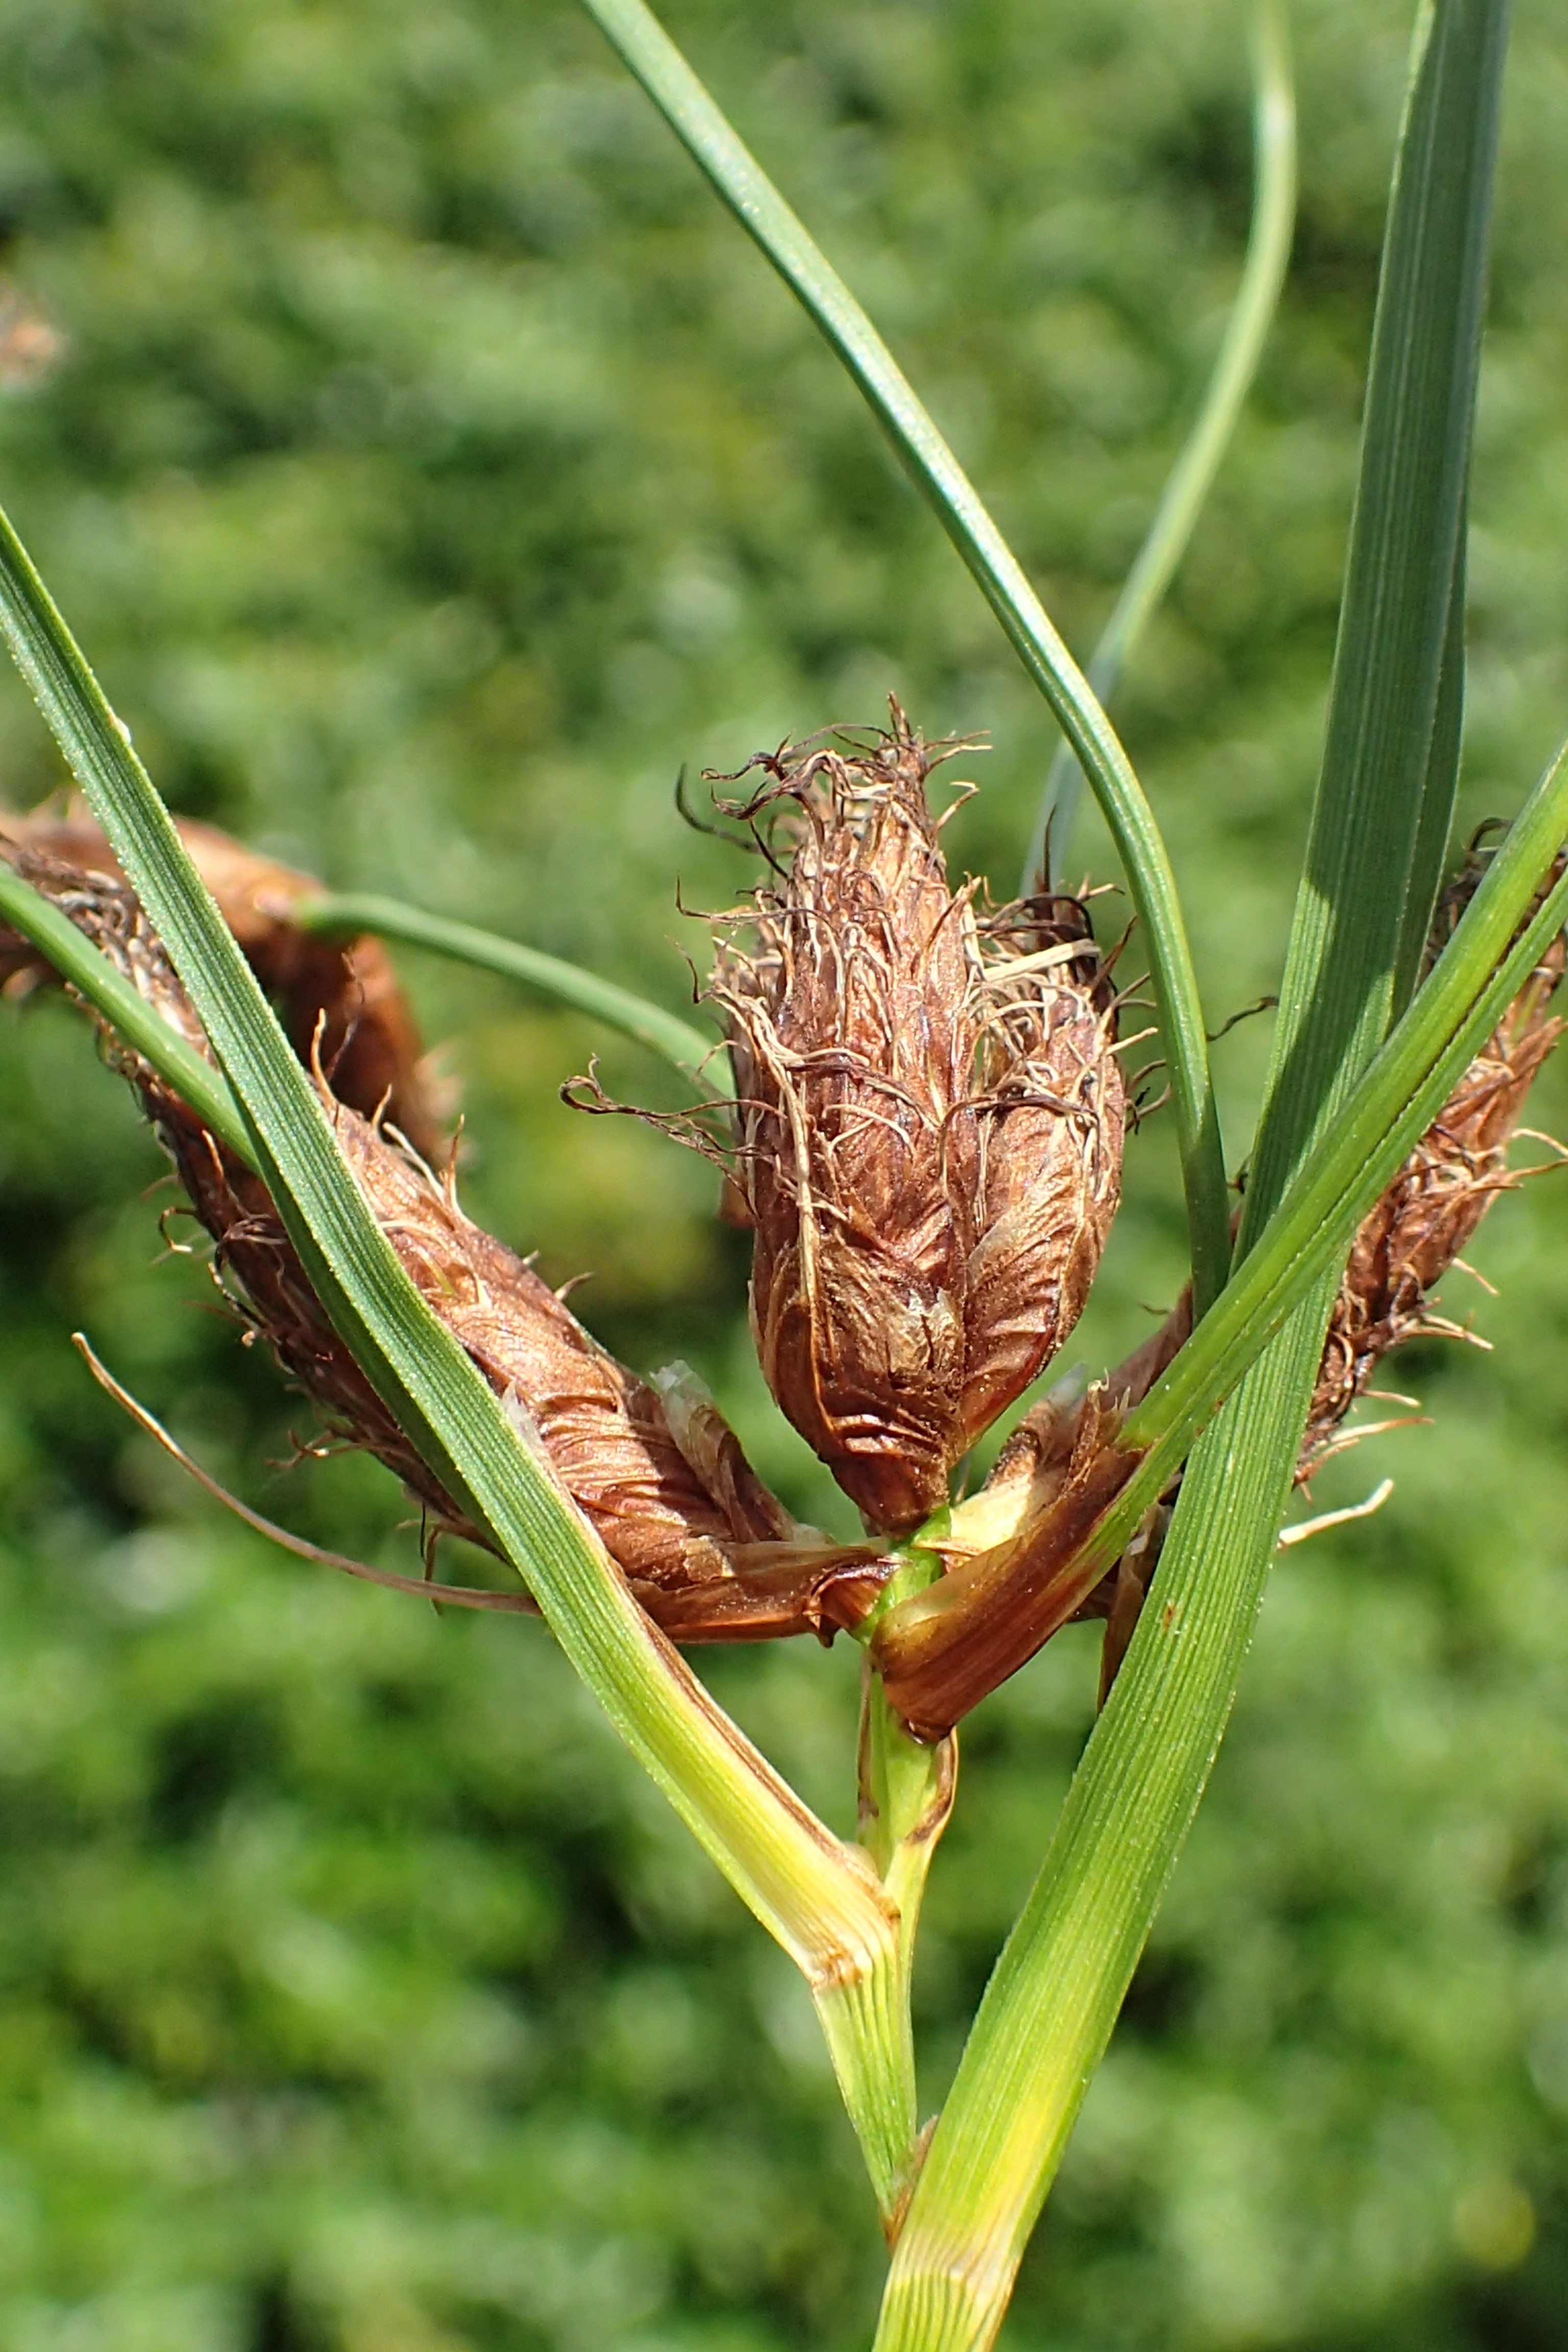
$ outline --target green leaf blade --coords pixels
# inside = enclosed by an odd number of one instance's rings
[[[722,1067],[722,1043],[639,996],[574,963],[466,923],[437,916],[378,894],[325,893],[298,901],[292,917],[303,929],[336,936],[366,931],[416,946],[523,984],[599,1020],[659,1055],[691,1085],[712,1091],[714,1063]]]
[[[1430,910],[1416,904],[1452,808],[1458,745],[1451,702],[1439,710],[1445,652],[1453,641],[1507,8],[1502,0],[1442,0],[1422,16],[1391,204],[1369,381],[1367,416],[1327,740],[1287,966],[1268,1101],[1244,1216],[1242,1252],[1268,1222],[1318,1139],[1330,1135],[1388,1034],[1403,948]],[[1286,1500],[1339,1269],[1331,1260],[1195,1446],[1134,1642],[1072,1787],[1041,1876],[989,1986],[895,2255],[876,2352],[969,2352],[994,2340],[1029,2228],[1042,2203],[1083,2090],[1104,2047],[1225,1730]],[[1123,1503],[1152,1500],[1180,1458],[1158,1447]]]
[[[1205,1308],[1223,1283],[1231,1253],[1224,1157],[1210,1073],[1204,1016],[1174,877],[1158,825],[1120,739],[1007,544],[928,413],[863,310],[742,142],[642,0],[584,0],[584,5],[733,214],[800,301],[859,389],[917,488],[927,499],[1061,727],[1101,806],[1123,867],[1153,981],[1179,1141],[1199,1312]]]
[[[1242,1247],[1278,1201],[1289,1168],[1383,1040],[1394,1010],[1396,978],[1426,935],[1451,814],[1459,749],[1454,638],[1462,630],[1463,530],[1483,309],[1500,98],[1509,13],[1507,0],[1444,0],[1422,17],[1391,199],[1370,366],[1362,452],[1322,769],[1281,991],[1268,1098],[1243,1221]]]

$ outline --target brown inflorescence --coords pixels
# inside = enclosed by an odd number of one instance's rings
[[[1550,1008],[1568,957],[1559,932],[1448,1100],[1358,1231],[1331,1318],[1297,1473],[1298,1483],[1346,1442],[1340,1427],[1389,1350],[1421,1335],[1458,1336],[1458,1327],[1434,1311],[1429,1294],[1463,1251],[1492,1201],[1520,1181],[1508,1167],[1508,1151],[1533,1078],[1566,1024]],[[1441,900],[1427,950],[1428,968],[1455,926],[1480,876],[1474,856]]]
[[[533,1268],[462,1214],[449,1180],[443,1183],[384,1122],[374,1097],[356,1106],[326,1085],[317,1064],[317,1084],[344,1155],[379,1223],[420,1293],[504,1400],[653,1618],[678,1640],[756,1639],[812,1630],[825,1636],[866,1612],[885,1574],[871,1546],[837,1547],[796,1526],[758,1480],[718,1412],[689,1382],[671,1379],[668,1398],[630,1373],[597,1344]],[[331,1325],[263,1182],[205,1128],[149,1066],[107,1039],[170,1152],[195,1213],[213,1238],[217,1268],[233,1304],[316,1405],[331,1437],[373,1451],[405,1482],[436,1528],[489,1541],[444,1489]],[[20,874],[60,906],[193,1046],[207,1051],[200,1024],[132,891],[112,875],[68,862],[48,849],[12,845],[5,853]],[[0,970],[32,970],[37,953],[14,934],[0,932]],[[375,1065],[343,1052],[336,1064],[336,1087]]]
[[[780,883],[730,925],[711,991],[726,1019],[738,1083],[731,1176],[755,1234],[752,1314],[764,1368],[779,1402],[879,1530],[910,1528],[944,1501],[952,1464],[1059,1347],[1081,1307],[1118,1197],[1124,1099],[1114,1056],[1115,1002],[1080,901],[1045,894],[992,913],[971,885],[952,893],[924,785],[936,760],[894,706],[892,730],[866,745],[773,754],[744,817],[782,810]],[[679,1368],[649,1387],[604,1351],[528,1264],[474,1225],[393,1119],[405,1104],[425,1135],[436,1132],[413,1024],[379,946],[321,947],[293,921],[289,907],[319,887],[204,827],[186,837],[261,978],[283,1004],[353,1175],[412,1281],[495,1388],[654,1620],[679,1640],[752,1639],[856,1624],[868,1612],[892,1564],[878,1540],[843,1547],[795,1525],[755,1476],[714,1407]],[[1021,1422],[983,1491],[954,1518],[940,1585],[882,1621],[872,1647],[890,1700],[921,1738],[937,1738],[1072,1617],[1108,1617],[1103,1692],[1131,1638],[1180,1480],[1153,1507],[1122,1560],[1097,1582],[1092,1535],[1140,1457],[1119,1443],[1124,1420],[1187,1339],[1186,1297],[1149,1340],[1102,1383],[1063,1383]],[[1510,1175],[1506,1158],[1531,1081],[1565,1024],[1550,1008],[1568,958],[1559,934],[1356,1236],[1331,1318],[1296,1480],[1352,1438],[1344,1418],[1391,1347],[1418,1333],[1452,1331],[1430,1295]],[[233,1299],[342,1439],[372,1449],[407,1483],[436,1527],[486,1542],[410,1442],[331,1327],[264,1186],[149,1068],[107,1039],[170,1150]],[[201,1024],[101,837],[80,819],[0,820],[0,854],[65,910],[199,1052]],[[1451,932],[1481,870],[1475,857],[1441,901],[1427,963]],[[26,941],[0,931],[0,982],[27,983],[46,969]]]
[[[710,995],[725,1018],[736,1078],[733,1181],[755,1234],[751,1305],[761,1362],[776,1401],[877,1529],[910,1529],[946,1500],[952,1465],[1056,1352],[1080,1313],[1119,1197],[1125,1105],[1115,1046],[1115,996],[1079,901],[1047,894],[988,912],[973,883],[951,891],[925,781],[945,751],[926,746],[894,704],[890,730],[858,746],[833,744],[762,757],[763,786],[737,814],[777,814],[771,846],[789,862],[723,937]]]

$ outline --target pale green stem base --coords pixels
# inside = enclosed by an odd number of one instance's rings
[[[889,2242],[896,2240],[917,2173],[921,2155],[910,2001],[914,1949],[924,1889],[932,1856],[952,1812],[956,1786],[957,1748],[955,1737],[931,1747],[911,1739],[887,1701],[881,1680],[865,1661],[859,1745],[859,1842],[898,1913],[894,2030],[907,2091],[904,2134],[897,2177],[890,2182],[891,2197],[880,2208]],[[879,1608],[859,1633],[863,1639],[885,1610],[931,1584],[942,1572],[941,1558],[913,1543],[901,1548],[904,1564],[886,1584]]]
[[[1020,2259],[1116,2017],[1225,1727],[1270,1561],[1335,1282],[1326,1280],[1275,1341],[1196,1450],[1184,1487],[1181,1539],[1171,1541],[1128,1655],[1077,1774],[1038,1880],[997,1965],[916,2188],[891,2268],[874,2352],[984,2352],[1001,2327]]]
[[[912,1935],[900,1932],[884,1958],[857,1979],[814,1988],[814,1999],[845,2105],[858,2137],[885,2232],[891,2236],[907,2200],[917,2128],[913,2040],[910,2016],[908,1957]]]

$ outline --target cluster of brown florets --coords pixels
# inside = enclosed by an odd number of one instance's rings
[[[772,845],[789,863],[722,937],[710,995],[724,1019],[735,1078],[734,1181],[755,1235],[751,1297],[753,1335],[773,1397],[878,1531],[907,1531],[946,1502],[953,1466],[1058,1350],[1079,1318],[1118,1202],[1125,1114],[1112,989],[1080,903],[1047,894],[994,911],[978,907],[974,883],[951,891],[926,782],[938,761],[895,707],[890,732],[853,751],[834,745],[761,759],[763,787],[737,814],[776,816]]]
[[[994,909],[973,881],[951,889],[927,781],[953,747],[925,745],[895,705],[887,733],[787,748],[750,763],[758,789],[730,808],[764,840],[771,877],[742,911],[721,919],[710,995],[725,1028],[735,1083],[723,1147],[731,1204],[754,1233],[751,1317],[762,1366],[779,1405],[861,1510],[868,1539],[839,1545],[795,1522],[756,1476],[716,1409],[680,1367],[647,1382],[613,1360],[528,1264],[466,1218],[443,1160],[443,1112],[390,964],[376,941],[323,940],[295,919],[314,882],[199,825],[183,827],[187,845],[315,1078],[353,1172],[412,1280],[520,1421],[649,1616],[677,1641],[756,1639],[855,1626],[871,1612],[890,1568],[889,1546],[942,1509],[959,1461],[1059,1350],[1081,1311],[1118,1203],[1127,1098],[1117,1057],[1118,998],[1082,900],[1047,891]],[[1106,1617],[1106,1682],[1131,1635],[1174,1493],[1166,1496],[1109,1576],[1086,1540],[1138,1460],[1116,1441],[1127,1413],[1184,1344],[1191,1315],[1184,1298],[1148,1342],[1102,1382],[1062,1382],[1021,1422],[957,1531],[930,1533],[948,1569],[932,1608],[907,1607],[879,1628],[876,1654],[890,1698],[917,1733],[938,1738],[1073,1616]],[[1390,1349],[1413,1334],[1447,1329],[1431,1293],[1510,1173],[1506,1158],[1530,1083],[1563,1024],[1549,1009],[1565,959],[1557,939],[1357,1235],[1331,1321],[1297,1478],[1346,1442],[1345,1418]],[[171,1154],[233,1305],[315,1403],[330,1437],[374,1451],[418,1497],[431,1528],[483,1540],[383,1403],[323,1311],[265,1187],[145,1063],[108,1040]],[[62,908],[200,1052],[202,1028],[100,834],[80,818],[41,815],[0,824],[0,854]],[[36,950],[0,931],[0,980],[14,992],[45,975]],[[1476,883],[1474,858],[1440,906],[1434,955]]]
[[[1342,1424],[1390,1349],[1414,1338],[1468,1336],[1436,1309],[1431,1294],[1445,1273],[1455,1265],[1494,1198],[1521,1181],[1509,1166],[1509,1148],[1521,1122],[1529,1088],[1565,1024],[1550,1010],[1568,957],[1563,936],[1557,934],[1444,1108],[1358,1231],[1331,1316],[1298,1472],[1300,1480],[1348,1441]],[[1434,921],[1423,969],[1429,970],[1468,902],[1484,870],[1484,859],[1474,846],[1462,871],[1445,890]]]

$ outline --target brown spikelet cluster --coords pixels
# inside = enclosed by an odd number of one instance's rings
[[[776,1400],[861,1509],[873,1536],[846,1547],[795,1525],[757,1478],[716,1409],[680,1367],[645,1383],[603,1349],[530,1265],[471,1223],[433,1168],[441,1131],[410,1014],[376,941],[324,942],[296,918],[317,885],[204,826],[183,826],[188,846],[312,1073],[354,1178],[411,1280],[509,1408],[653,1620],[679,1641],[758,1639],[859,1624],[894,1566],[884,1541],[932,1517],[962,1454],[1055,1355],[1080,1312],[1118,1202],[1125,1100],[1116,1057],[1116,999],[1080,900],[1046,893],[993,910],[973,883],[951,889],[926,782],[951,748],[925,745],[895,704],[888,732],[760,756],[761,787],[731,812],[751,824],[777,877],[721,927],[710,997],[723,1016],[737,1084],[726,1169],[754,1241],[751,1306],[760,1359]],[[936,1740],[1073,1617],[1107,1619],[1102,1693],[1124,1654],[1155,1564],[1179,1475],[1108,1576],[1089,1540],[1140,1459],[1119,1443],[1124,1422],[1190,1335],[1185,1296],[1151,1339],[1102,1382],[1063,1381],[1019,1423],[983,1491],[942,1524],[945,1577],[880,1621],[870,1651],[891,1703],[919,1737]],[[1414,1335],[1457,1330],[1435,1310],[1434,1290],[1500,1190],[1530,1085],[1565,1024],[1551,1008],[1568,955],[1559,934],[1357,1234],[1331,1318],[1296,1481],[1354,1438],[1345,1418],[1390,1349]],[[433,1527],[485,1541],[382,1402],[318,1300],[267,1190],[148,1066],[106,1038],[168,1148],[231,1299],[341,1439],[373,1450],[417,1496]],[[199,1052],[200,1024],[100,834],[75,813],[0,822],[0,855],[68,914]],[[28,942],[0,929],[0,986],[26,988],[47,970]],[[1482,871],[1475,856],[1441,900],[1427,965],[1452,930]]]
[[[755,1234],[751,1310],[763,1370],[781,1407],[877,1529],[908,1529],[945,1501],[952,1465],[1050,1359],[1078,1319],[1118,1201],[1124,1112],[1111,989],[1079,903],[1041,896],[987,914],[971,885],[951,891],[925,782],[938,761],[894,704],[890,730],[858,748],[790,749],[757,761],[765,781],[738,814],[752,821],[771,810],[780,880],[728,928],[710,993],[726,1022],[736,1079],[735,1181]]]
[[[809,1630],[825,1634],[864,1613],[880,1581],[873,1547],[836,1547],[796,1527],[750,1469],[733,1435],[707,1400],[672,1380],[668,1399],[627,1371],[599,1346],[531,1266],[463,1215],[453,1193],[380,1118],[377,1097],[355,1106],[318,1079],[342,1150],[373,1211],[416,1287],[521,1422],[650,1614],[679,1640],[753,1639]],[[146,1065],[110,1043],[164,1141],[195,1212],[214,1240],[216,1265],[231,1299],[317,1406],[331,1434],[375,1453],[419,1498],[436,1528],[486,1540],[447,1496],[340,1339],[312,1289],[264,1184],[216,1139]],[[20,874],[60,906],[197,1050],[206,1050],[200,1025],[131,890],[115,877],[69,862],[47,848],[11,845],[6,854]],[[30,971],[35,952],[13,934],[0,932],[0,970]],[[376,1061],[344,1051],[334,1074],[340,1087],[369,1069],[379,1079]],[[406,1023],[400,997],[387,1010]]]
[[[1459,1328],[1435,1311],[1429,1294],[1459,1255],[1496,1196],[1520,1181],[1508,1167],[1508,1148],[1521,1120],[1530,1085],[1566,1024],[1550,1010],[1568,953],[1559,933],[1448,1100],[1358,1232],[1331,1319],[1297,1474],[1299,1482],[1346,1442],[1341,1426],[1387,1353],[1402,1342],[1422,1335],[1462,1336]],[[1474,859],[1444,896],[1427,952],[1429,967],[1473,893],[1481,869]]]

